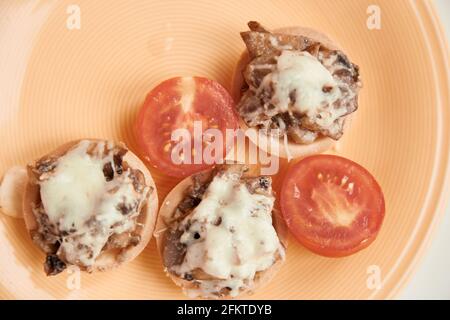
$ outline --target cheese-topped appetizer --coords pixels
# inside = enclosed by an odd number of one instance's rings
[[[155,233],[159,250],[163,259],[165,270],[177,285],[181,286],[186,294],[191,297],[212,298],[232,298],[244,293],[253,292],[260,284],[268,281],[284,260],[285,251],[283,225],[274,208],[274,196],[272,190],[270,177],[262,176],[249,176],[244,165],[226,165],[207,172],[200,173],[184,180],[167,196],[161,208]]]
[[[103,270],[117,266],[136,257],[143,249],[150,239],[156,222],[157,198],[156,188],[150,173],[140,160],[128,150],[124,144],[98,140],[81,140],[66,144],[28,166],[28,181],[25,193],[23,207],[25,222],[34,243],[46,253],[44,268],[47,275],[56,275],[70,265],[74,265],[85,271]]]
[[[275,32],[268,31],[257,22],[252,21],[248,24],[250,31],[240,33],[248,51],[243,55],[236,69],[233,84],[235,100],[239,101],[237,108],[244,126],[260,130],[267,138],[271,138],[275,141],[286,137],[293,156],[302,156],[324,150],[330,147],[334,141],[342,137],[348,117],[352,113],[358,108],[358,94],[361,87],[361,82],[358,66],[352,63],[333,41],[326,36],[313,30],[298,27],[281,29]]]

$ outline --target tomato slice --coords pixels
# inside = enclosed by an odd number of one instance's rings
[[[380,187],[373,176],[365,169],[357,163],[339,156],[329,155],[315,155],[301,160],[288,170],[281,192],[280,202],[282,213],[290,230],[296,239],[307,248],[316,253],[324,256],[337,257],[350,255],[368,246],[376,237],[383,221],[385,210],[384,196]]]
[[[153,166],[168,175],[178,177],[184,177],[209,168],[224,158],[231,145],[231,138],[226,140],[226,129],[238,129],[238,122],[233,99],[219,83],[202,77],[175,77],[162,82],[149,93],[139,113],[135,126],[135,133],[142,152],[146,160]],[[209,129],[222,134],[222,144],[218,139],[216,144],[210,144],[216,139],[210,133],[206,138],[205,133]],[[184,129],[189,135],[173,135],[176,129]],[[203,157],[204,154],[212,156],[207,158]],[[213,148],[220,144],[220,148]]]

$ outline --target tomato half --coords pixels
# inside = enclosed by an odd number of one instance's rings
[[[385,211],[384,197],[381,188],[375,179],[368,171],[358,164],[342,157],[331,155],[315,155],[302,160],[289,169],[282,188],[280,202],[282,213],[290,230],[296,239],[307,248],[320,255],[332,257],[338,257],[350,255],[368,246],[376,237],[381,227]]]
[[[142,152],[150,164],[170,176],[184,177],[209,168],[224,158],[230,146],[232,141],[226,139],[226,129],[238,129],[238,122],[233,99],[223,87],[215,81],[200,77],[175,77],[162,82],[149,93],[139,113],[135,127],[136,136]],[[210,134],[211,130],[222,135],[221,141]],[[213,147],[220,145],[220,149]],[[202,155],[208,155],[207,159]]]

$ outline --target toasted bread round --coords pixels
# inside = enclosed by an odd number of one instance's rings
[[[182,201],[186,194],[186,192],[193,183],[192,177],[187,177],[174,187],[166,197],[162,203],[159,212],[154,234],[159,254],[164,262],[164,240],[164,233],[168,230],[169,226],[165,223],[170,218],[180,202]],[[251,294],[257,290],[258,288],[267,283],[274,277],[284,262],[284,257],[280,257],[269,269],[257,273],[254,280],[253,286],[247,290],[241,292],[239,296],[246,294]],[[287,242],[288,230],[281,214],[278,210],[272,210],[272,222],[280,241],[284,248],[287,248]],[[193,288],[193,284],[192,281],[188,281],[168,271],[166,266],[164,266],[167,276],[169,276],[175,284],[183,289],[183,290]],[[226,296],[220,297],[220,299],[231,299],[232,297],[228,295]]]
[[[278,155],[283,158],[300,158],[315,154],[324,152],[334,146],[337,141],[327,137],[321,137],[310,144],[300,144],[289,141],[285,144],[283,140],[276,137],[268,136],[256,129],[249,128],[241,118],[240,120],[240,128],[246,132],[249,130],[255,130],[255,134],[247,134],[249,140],[267,153],[271,153],[269,146],[273,146],[278,149]],[[297,35],[301,35],[321,43],[328,48],[332,50],[340,50],[340,46],[334,41],[326,35],[320,32],[310,28],[300,27],[287,27],[274,30],[273,33],[280,33]],[[241,56],[236,66],[232,77],[231,92],[233,98],[237,104],[241,97],[241,88],[244,81],[242,72],[249,62],[249,57],[247,49]],[[351,122],[350,115],[346,117],[344,130],[346,130]]]
[[[154,189],[149,194],[147,200],[141,211],[137,221],[140,225],[137,230],[140,237],[140,242],[135,246],[128,248],[119,255],[117,251],[109,250],[102,252],[96,259],[95,263],[92,268],[92,271],[104,271],[116,267],[137,257],[147,245],[150,240],[154,230],[156,222],[158,205],[158,200],[156,186],[152,177],[148,169],[138,157],[129,150],[123,157],[123,163],[125,163],[131,168],[140,170],[144,176],[146,186]],[[23,200],[23,214],[26,227],[31,234],[38,226],[35,216],[32,210],[33,204],[40,199],[40,188],[38,184],[32,182],[32,179],[29,179],[25,189]],[[73,147],[83,140],[76,140],[65,144],[45,156],[57,157],[61,157]],[[82,139],[94,142],[99,142],[104,140],[92,139]]]

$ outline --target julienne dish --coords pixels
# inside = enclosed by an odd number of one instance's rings
[[[398,268],[410,267],[412,245],[418,241],[413,224],[429,228],[431,214],[418,216],[418,209],[407,210],[406,206],[422,207],[420,191],[413,200],[402,190],[393,186],[410,172],[416,172],[422,181],[435,175],[413,166],[423,142],[413,132],[415,157],[406,162],[401,156],[388,162],[380,162],[398,136],[376,115],[387,114],[398,121],[394,108],[389,112],[375,72],[367,61],[375,57],[367,52],[366,44],[354,46],[345,35],[325,27],[322,32],[300,27],[279,28],[298,24],[301,19],[288,19],[283,23],[268,21],[258,7],[255,13],[268,28],[251,21],[247,32],[243,22],[235,23],[232,32],[220,22],[204,34],[185,25],[186,36],[208,38],[208,46],[192,40],[190,47],[201,62],[195,68],[186,50],[181,51],[185,37],[170,38],[177,26],[165,24],[167,36],[162,55],[151,49],[151,68],[141,68],[149,62],[138,46],[127,46],[130,50],[107,54],[90,37],[93,25],[83,24],[83,28],[58,42],[42,40],[51,34],[42,32],[30,60],[21,103],[36,106],[28,111],[28,121],[16,127],[34,127],[43,146],[36,148],[20,139],[5,139],[12,156],[21,147],[23,158],[11,157],[3,163],[0,201],[4,215],[0,215],[0,242],[5,258],[1,264],[0,296],[50,298],[182,298],[181,291],[194,298],[356,298],[389,297],[400,283]],[[74,69],[64,85],[58,70],[49,76],[56,81],[51,87],[81,85],[77,98],[95,96],[95,102],[79,128],[58,125],[77,117],[64,107],[57,123],[42,103],[53,97],[66,97],[58,105],[71,105],[73,111],[92,102],[71,100],[70,91],[54,92],[45,99],[38,97],[47,90],[34,91],[44,82],[38,78],[48,73],[46,61],[60,62],[58,50],[71,48],[73,42],[83,45],[75,58],[65,61],[64,66],[81,66],[80,61],[97,61],[97,67]],[[126,24],[114,41],[128,39],[137,44],[144,39],[135,29],[132,38]],[[139,22],[140,11],[129,13],[113,5],[107,13],[119,12]],[[98,14],[98,8],[81,2],[83,15]],[[49,17],[47,28],[56,25],[63,5]],[[123,80],[112,82],[103,77],[119,70]],[[379,270],[380,285],[370,286],[373,270]],[[52,42],[62,45],[51,50],[56,56],[41,55]],[[81,285],[74,289],[68,284],[78,272]],[[212,44],[219,40],[230,44],[217,52]],[[80,78],[89,70],[97,70],[93,80]],[[395,96],[407,93],[416,97],[415,90],[398,89]],[[145,69],[152,73],[151,85],[144,79]],[[244,153],[235,142],[245,136]],[[54,140],[39,123],[52,127]],[[403,117],[397,127],[414,121]],[[383,145],[371,140],[375,131]],[[353,8],[367,11],[359,1]],[[13,128],[2,127],[8,138]],[[127,62],[108,63],[127,56]],[[409,149],[409,140],[402,138],[404,148]],[[439,130],[439,143],[447,143]],[[409,211],[408,219],[403,220],[403,210]],[[240,58],[243,40],[247,48]],[[367,44],[371,43],[371,33],[366,33]],[[447,154],[442,144],[435,149]],[[421,95],[434,102],[425,90]],[[429,137],[426,129],[421,129],[423,137]],[[154,37],[151,48],[159,42]],[[395,168],[396,176],[387,174]],[[404,70],[400,61],[396,69]],[[422,100],[416,98],[409,106]],[[107,32],[107,27],[95,32]]]
[[[302,29],[286,29],[281,33],[271,33],[254,20],[248,23],[251,31],[241,33],[251,59],[242,72],[246,82],[243,95],[236,106],[230,94],[217,82],[202,77],[179,77],[164,81],[149,93],[136,120],[135,131],[142,152],[150,165],[169,175],[193,175],[171,191],[161,206],[156,230],[158,250],[162,258],[165,271],[188,296],[204,298],[233,298],[253,291],[271,279],[286,257],[286,234],[282,231],[281,216],[300,243],[317,254],[336,257],[351,255],[368,246],[375,238],[381,226],[385,213],[384,197],[378,184],[366,169],[342,157],[317,155],[305,158],[289,170],[281,194],[281,215],[274,209],[275,197],[270,176],[246,175],[248,168],[243,164],[217,165],[223,162],[229,150],[228,145],[238,138],[230,134],[236,131],[239,117],[247,124],[275,137],[289,136],[290,142],[303,146],[328,138],[337,140],[342,136],[347,116],[357,109],[360,84],[358,67],[328,42],[324,44],[305,36]],[[22,213],[32,240],[46,255],[43,269],[47,275],[58,275],[69,265],[89,272],[106,270],[134,259],[146,246],[155,228],[157,202],[155,185],[148,169],[123,144],[98,140],[81,140],[68,143],[27,166],[25,190],[16,187],[25,180],[19,175],[17,181],[12,174],[1,187],[7,213],[21,207],[12,201],[22,194]],[[207,172],[197,173],[210,166]]]

